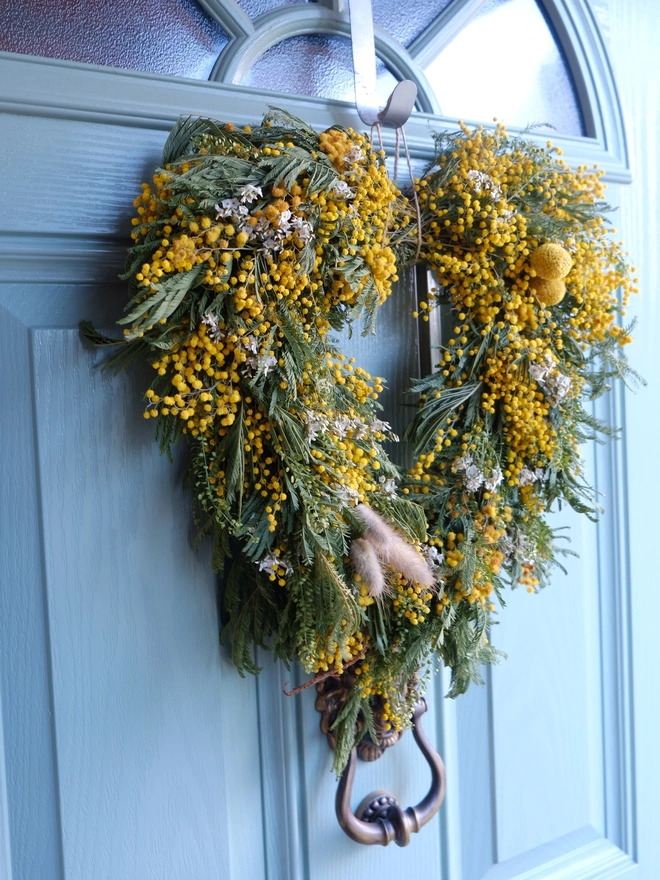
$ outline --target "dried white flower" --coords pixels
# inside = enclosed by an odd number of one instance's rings
[[[358,145],[354,145],[349,152],[345,155],[344,160],[350,164],[355,164],[364,161],[364,156],[362,150]]]
[[[535,381],[542,384],[546,378],[557,364],[549,353],[547,353],[543,361],[530,364],[529,369],[530,377]]]
[[[502,196],[502,192],[499,186],[497,186],[489,175],[483,172],[476,170],[472,170],[468,172],[467,177],[474,182],[474,189],[476,193],[487,192],[491,197],[493,201],[499,201]]]
[[[221,207],[217,204],[214,206],[216,211],[216,219],[231,217],[236,218],[245,217],[249,212],[248,208],[240,203],[237,198],[223,200]]]
[[[201,321],[209,328],[208,334],[212,339],[218,331],[218,317],[210,313],[203,314]]]
[[[510,222],[514,215],[514,211],[510,210],[503,210],[496,219],[496,223],[499,225],[504,225]]]
[[[486,488],[490,491],[495,491],[503,480],[503,473],[500,467],[498,466],[492,470],[490,476],[485,480],[484,484]]]
[[[558,371],[549,376],[545,382],[546,390],[546,396],[552,407],[558,406],[559,404],[569,392],[571,387],[571,378]]]
[[[571,379],[556,368],[557,364],[550,354],[546,354],[544,361],[540,363],[532,363],[529,368],[530,377],[540,385],[550,405],[554,407],[558,406],[559,404],[569,392],[571,387]]]
[[[354,192],[346,182],[338,179],[329,190],[329,194],[334,197],[347,199],[354,198],[355,194]]]
[[[345,416],[340,415],[335,418],[331,425],[334,435],[339,439],[343,439],[346,435],[349,429],[351,429],[354,425],[353,421]]]
[[[221,205],[215,204],[216,215],[216,219],[230,217],[237,207],[238,209],[239,203],[237,199],[224,199]]]
[[[266,217],[263,216],[258,218],[257,223],[252,227],[255,235],[262,235],[266,233],[270,228],[270,223]]]
[[[274,554],[268,554],[256,563],[260,571],[267,571],[271,573],[276,573],[278,568],[284,570],[285,574],[289,574],[293,572],[293,567],[287,560]]]
[[[239,191],[240,197],[240,201],[243,203],[247,202],[249,203],[262,196],[262,192],[261,188],[248,183]]]
[[[309,411],[305,415],[307,440],[311,443],[315,441],[319,433],[326,433],[328,425],[327,420],[322,414]]]
[[[476,465],[470,465],[465,472],[465,485],[467,490],[471,492],[477,491],[485,482],[485,476]]]
[[[370,427],[372,431],[388,435],[396,439],[396,435],[393,434],[391,426],[388,422],[380,419],[376,419],[372,422]]]
[[[282,251],[283,243],[282,238],[274,234],[262,240],[262,244],[264,249],[268,251],[277,252]]]
[[[259,346],[259,342],[254,336],[248,335],[239,338],[239,343],[243,349],[252,353],[255,354],[258,352]]]
[[[271,355],[269,355],[262,361],[260,369],[264,376],[269,374],[274,368],[277,364],[277,358]]]
[[[473,465],[473,460],[471,455],[470,456],[469,452],[455,461],[451,469],[455,472],[458,470],[466,470]]]
[[[277,358],[271,355],[264,358],[254,356],[247,358],[243,365],[242,370],[243,374],[248,377],[259,373],[265,376],[271,372],[277,364]]]
[[[276,225],[280,231],[284,232],[288,232],[289,228],[289,222],[292,215],[290,210],[286,209],[280,213],[276,219]]]
[[[382,492],[390,497],[396,497],[397,493],[397,486],[396,482],[394,478],[387,478],[383,476],[379,477],[379,482]]]
[[[534,549],[533,545],[520,530],[516,530],[514,535],[509,535],[502,541],[501,546],[505,554],[505,558],[509,561],[513,559],[517,559],[521,562],[534,562]]]
[[[421,551],[432,571],[436,570],[441,566],[444,561],[444,556],[442,553],[437,547],[424,544],[421,547]]]
[[[335,491],[346,504],[356,504],[359,500],[359,492],[353,488],[347,485],[343,485],[338,483],[334,483],[331,488]]]
[[[531,485],[533,483],[537,481],[543,481],[545,477],[545,471],[541,468],[537,468],[532,470],[523,466],[519,474],[518,480],[519,486]]]
[[[306,221],[301,217],[297,216],[293,216],[290,222],[290,229],[295,232],[303,243],[305,243],[314,237],[311,224]]]

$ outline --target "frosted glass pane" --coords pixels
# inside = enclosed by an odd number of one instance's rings
[[[242,8],[250,17],[254,18],[264,13],[277,8],[306,2],[306,0],[236,0]]]
[[[399,42],[407,46],[448,6],[451,0],[420,0],[407,4],[402,4],[400,0],[372,0],[374,22],[387,31]],[[274,9],[306,2],[306,0],[237,0],[242,9],[253,18]]]
[[[2,4],[2,27],[0,31],[0,50],[150,72],[202,79],[207,79],[218,56],[228,41],[226,33],[192,0],[113,0],[110,4],[101,0],[22,0]]]
[[[522,127],[535,122],[549,122],[562,134],[584,135],[584,126],[572,77],[554,34],[535,0],[490,0],[458,35],[425,70],[437,97],[443,114],[468,120],[489,121],[495,116],[504,123]]]
[[[287,39],[270,48],[256,61],[242,82],[246,86],[288,93],[354,101],[354,81],[351,46],[348,38],[319,34],[298,36]],[[377,101],[384,106],[397,81],[381,61],[377,61]]]
[[[387,31],[406,47],[427,28],[434,20],[449,4],[452,0],[426,0],[413,2],[405,4],[398,0],[372,0],[374,22]]]

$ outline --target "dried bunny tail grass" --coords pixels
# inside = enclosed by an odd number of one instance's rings
[[[356,572],[366,584],[370,596],[374,598],[380,598],[385,594],[386,584],[381,565],[373,545],[368,539],[358,538],[353,540],[350,550],[350,558]]]
[[[423,587],[430,588],[434,585],[434,576],[421,555],[409,544],[378,514],[368,506],[364,504],[358,504],[355,511],[366,527],[366,537],[373,545],[378,558],[393,569]]]

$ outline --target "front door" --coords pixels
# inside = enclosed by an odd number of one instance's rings
[[[172,463],[158,455],[151,425],[143,420],[140,376],[100,373],[98,354],[81,345],[76,326],[83,318],[111,331],[126,299],[120,273],[134,197],[155,166],[168,130],[180,113],[251,124],[274,102],[321,128],[337,123],[361,127],[350,99],[346,13],[317,4],[206,4],[194,10],[205,52],[187,53],[185,76],[209,76],[213,51],[220,56],[209,83],[171,76],[171,69],[140,73],[7,53],[0,56],[3,213],[0,217],[2,521],[2,583],[0,594],[0,876],[20,880],[262,880],[324,880],[351,875],[482,880],[633,877],[654,880],[660,873],[649,794],[660,781],[650,738],[634,722],[653,719],[652,693],[632,689],[631,609],[638,644],[649,644],[644,669],[660,667],[651,621],[641,612],[644,583],[629,578],[630,537],[649,517],[648,487],[627,473],[643,434],[627,433],[627,444],[588,453],[609,512],[597,529],[561,512],[579,556],[542,596],[512,593],[494,640],[510,657],[456,703],[443,700],[448,685],[441,673],[431,685],[425,729],[448,763],[448,793],[440,815],[403,849],[358,846],[343,835],[334,816],[335,781],[311,690],[291,699],[281,689],[302,680],[259,650],[260,678],[240,679],[218,643],[217,587],[206,546],[194,554],[189,499],[180,484],[185,450]],[[455,127],[454,113],[482,119],[508,112],[515,128],[550,112],[570,161],[604,161],[613,182],[628,182],[625,139],[602,38],[586,3],[515,0],[489,4],[454,1],[407,13],[376,2],[381,91],[406,74],[420,83],[420,106],[407,133],[418,168],[433,154],[428,128]],[[344,339],[344,349],[371,373],[387,377],[386,416],[400,434],[409,415],[402,396],[409,380],[434,359],[411,317],[422,281],[409,274],[379,314],[378,337]],[[354,807],[369,790],[389,788],[404,805],[417,803],[428,788],[428,768],[408,735],[379,762],[358,768]],[[537,84],[512,97],[505,58],[497,65],[497,41],[524,20],[538,51],[523,52],[532,38],[515,37]],[[621,193],[631,250],[646,248],[628,193]],[[628,26],[639,40],[658,15],[640,7]],[[649,322],[640,326],[640,357],[653,369]],[[634,424],[641,426],[653,392],[629,405]],[[625,423],[622,389],[615,390],[607,416]],[[445,82],[472,50],[478,59],[448,89]],[[631,53],[615,44],[620,64],[637,88]],[[48,54],[35,30],[33,48],[17,40],[6,48]],[[650,195],[638,203],[653,227]],[[622,16],[623,0],[611,0],[611,17]],[[646,544],[633,562],[633,567],[652,555]]]

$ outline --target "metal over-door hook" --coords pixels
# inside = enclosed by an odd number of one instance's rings
[[[380,111],[376,104],[376,59],[371,0],[349,0],[350,23],[355,85],[356,106],[359,116],[365,124],[370,126],[381,124],[401,128],[410,117],[417,97],[417,86],[412,80],[404,80],[399,82],[391,94],[384,108]]]

